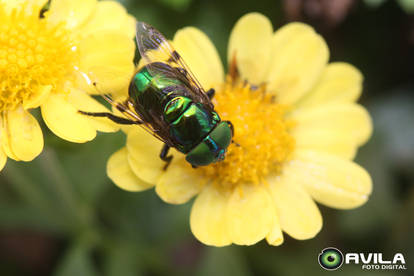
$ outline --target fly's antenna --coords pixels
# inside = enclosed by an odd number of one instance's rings
[[[231,140],[231,144],[232,142],[235,146],[240,147],[241,145],[233,140]]]

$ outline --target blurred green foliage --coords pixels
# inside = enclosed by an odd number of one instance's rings
[[[191,2],[191,0],[158,0],[167,7],[172,8],[178,11],[183,11],[188,8],[188,7]]]
[[[414,11],[414,1],[412,0],[400,0],[398,1],[401,6],[405,11],[409,13],[413,13]]]
[[[409,13],[413,13],[414,11],[414,0],[396,0],[405,11],[405,12]],[[389,0],[364,0],[364,2],[368,5],[373,7],[377,7]],[[392,1],[394,0],[390,0]]]
[[[317,262],[317,256],[326,246],[335,246],[346,252],[382,252],[387,259],[397,252],[402,252],[412,273],[414,254],[414,188],[414,132],[414,81],[413,20],[393,1],[384,2],[374,10],[365,5],[381,1],[365,0],[356,2],[343,22],[337,26],[329,26],[327,22],[305,16],[300,19],[313,25],[326,39],[331,51],[331,60],[349,62],[360,68],[365,77],[365,88],[361,101],[373,116],[375,131],[371,141],[359,151],[357,162],[367,169],[373,178],[374,190],[369,202],[360,208],[348,211],[334,210],[320,206],[324,221],[323,231],[313,240],[298,241],[285,236],[286,242],[280,247],[272,247],[263,242],[250,247],[233,246],[222,248],[207,247],[197,242],[190,232],[189,217],[191,203],[175,206],[162,202],[152,190],[139,193],[131,193],[120,190],[106,177],[106,159],[126,142],[123,133],[101,134],[93,141],[85,144],[72,144],[55,137],[43,126],[46,147],[43,153],[31,163],[9,161],[0,176],[0,275],[109,275],[304,275],[318,275],[332,273],[321,270]],[[155,26],[171,39],[177,29],[190,25],[198,27],[207,33],[217,47],[221,56],[225,60],[227,41],[232,27],[238,18],[247,12],[258,11],[269,17],[276,28],[289,21],[281,1],[231,1],[175,0],[141,1],[124,0],[122,2],[134,16]],[[378,271],[364,271],[357,265],[347,265],[334,273],[338,275],[377,275]],[[409,271],[381,271],[381,275],[409,275]],[[399,1],[406,10],[412,10],[412,1]]]

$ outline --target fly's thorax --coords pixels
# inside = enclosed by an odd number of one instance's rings
[[[179,85],[183,83],[176,78],[160,73],[154,74],[148,66],[144,66],[136,73],[132,79],[131,83],[135,85],[136,89],[139,91],[144,91],[150,86],[161,90],[169,86],[174,85]],[[156,66],[155,63],[151,64],[152,67]]]
[[[133,90],[140,91],[145,91],[148,87],[150,84],[153,77],[151,75],[146,67],[144,67],[136,73],[132,79],[130,89],[131,91],[131,87]]]
[[[164,119],[170,124],[177,120],[184,112],[188,109],[192,102],[192,100],[186,97],[182,96],[178,96],[169,101],[166,105],[164,111]]]
[[[200,143],[187,154],[186,159],[189,163],[195,166],[204,166],[224,159],[227,148],[230,144],[233,136],[232,131],[231,125],[227,122],[222,122],[218,123],[216,127],[212,130],[210,134],[203,139],[201,143]]]
[[[155,75],[152,74],[146,65],[135,74],[130,83],[129,90],[129,98],[132,102],[136,111],[146,122],[151,123],[154,116],[159,117],[163,114],[165,107],[174,97],[186,94],[186,88],[181,81],[161,74]]]
[[[131,81],[129,89],[129,97],[139,103],[145,103],[148,98],[155,98],[157,102],[164,105],[173,97],[175,97],[170,95],[176,95],[185,94],[186,89],[182,82],[175,78],[169,77],[160,73],[156,75],[152,74],[147,66],[143,66],[134,76]]]

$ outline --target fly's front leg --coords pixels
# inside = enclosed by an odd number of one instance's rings
[[[212,87],[211,89],[209,89],[206,93],[210,100],[214,97],[215,93],[215,91]]]
[[[81,114],[94,117],[105,117],[116,123],[121,124],[128,125],[137,124],[141,124],[141,122],[132,120],[125,118],[120,117],[108,112],[90,112],[80,111],[81,110],[77,111]]]
[[[164,171],[167,170],[167,169],[171,162],[173,157],[172,155],[167,156],[170,148],[171,147],[166,144],[165,143],[161,151],[159,156],[162,160],[166,162],[165,166],[163,168]]]

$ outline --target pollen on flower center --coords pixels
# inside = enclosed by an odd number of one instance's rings
[[[38,12],[29,13],[23,9],[19,10],[15,9],[8,14],[0,4],[0,111],[15,109],[18,105],[37,97],[42,87],[46,85],[50,85],[52,89],[56,89],[60,84],[61,80],[72,70],[76,60],[73,42],[64,28],[60,25],[53,27],[48,26],[47,21],[39,18]]]
[[[294,147],[295,143],[293,137],[289,134],[289,130],[295,122],[285,119],[285,114],[287,110],[287,106],[276,103],[273,96],[265,92],[265,86],[253,87],[244,83],[227,81],[223,88],[217,91],[216,95],[213,101],[216,109],[223,120],[231,120],[235,130],[234,142],[229,146],[225,160],[203,168],[203,172],[222,185],[232,187],[241,182],[255,183],[259,183],[270,173],[279,171],[283,162],[288,158]]]

